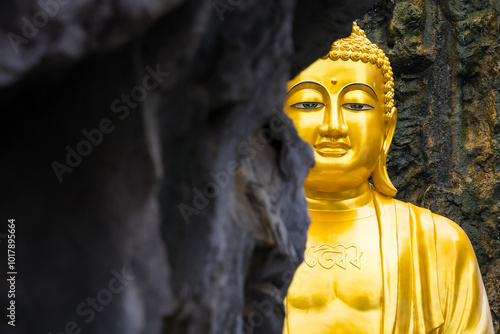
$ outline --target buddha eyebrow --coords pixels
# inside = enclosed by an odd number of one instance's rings
[[[295,88],[300,85],[309,83],[310,84],[318,85],[326,91],[328,91],[328,90],[325,86],[318,82],[312,81],[303,81],[296,84],[289,89],[286,94],[287,95]]]
[[[319,86],[325,90],[328,91],[328,90],[325,86],[318,82],[312,81],[303,81],[301,82],[300,82],[291,87],[286,94],[287,95],[295,88],[300,85],[309,83],[310,84],[318,85]],[[341,89],[342,90],[354,85],[360,85],[365,86],[371,90],[377,99],[378,99],[378,96],[372,87],[367,84],[359,82],[354,82],[356,83],[352,83],[348,84]]]
[[[348,84],[341,89],[342,90],[346,89],[347,88],[354,85],[360,85],[368,87],[373,93],[378,100],[378,97],[376,93],[372,87],[367,84],[358,82],[356,83],[352,83]]]

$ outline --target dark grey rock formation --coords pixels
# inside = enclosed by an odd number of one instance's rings
[[[2,161],[2,222],[16,218],[16,327],[9,326],[4,316],[0,323],[0,333],[121,333],[280,333],[283,313],[281,302],[295,268],[301,262],[308,220],[301,185],[313,158],[281,111],[286,81],[326,51],[332,41],[349,33],[350,21],[368,9],[375,0],[339,1],[246,1],[242,0],[190,1],[79,1],[55,0],[27,1],[4,1],[0,15],[0,101],[6,146]],[[1,288],[0,304],[8,305],[7,291]],[[1,276],[7,272],[5,257],[1,262]]]
[[[475,250],[481,270],[493,315],[495,330],[500,331],[500,158],[499,150],[500,122],[500,89],[499,2],[494,0],[484,1],[396,1],[381,1],[360,21],[360,26],[365,29],[369,38],[385,50],[392,64],[395,75],[396,106],[398,110],[398,124],[387,164],[395,185],[400,191],[395,197],[430,209],[457,222],[467,233]]]

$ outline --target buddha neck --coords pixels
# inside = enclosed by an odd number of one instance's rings
[[[364,207],[372,202],[372,193],[371,186],[367,180],[365,183],[355,188],[337,192],[324,192],[306,188],[305,189],[306,198],[308,203],[309,210],[320,211],[340,212],[354,210]]]

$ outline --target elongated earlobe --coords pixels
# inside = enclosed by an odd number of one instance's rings
[[[388,175],[386,165],[386,161],[389,148],[392,142],[393,137],[395,129],[397,118],[397,112],[396,108],[392,108],[391,114],[387,115],[388,119],[387,130],[387,135],[384,141],[380,156],[378,160],[374,171],[373,172],[372,177],[375,188],[381,193],[387,196],[394,196],[397,192],[397,190],[392,183]]]

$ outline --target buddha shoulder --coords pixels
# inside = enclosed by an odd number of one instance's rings
[[[447,218],[437,214],[432,213],[432,215],[434,222],[436,234],[436,243],[438,252],[443,256],[454,255],[463,260],[468,260],[473,262],[475,266],[477,265],[474,251],[471,243],[465,231],[455,222]]]
[[[434,229],[436,246],[437,245],[439,250],[447,252],[455,250],[461,255],[471,255],[475,258],[474,252],[468,236],[465,232],[458,224],[451,220],[438,214],[432,212],[428,209],[422,208],[409,203],[403,202],[395,199],[396,208],[403,206],[409,207],[414,214],[414,215],[419,217],[420,221],[430,219],[432,224],[425,224],[425,222],[420,224],[425,230],[425,227]]]

